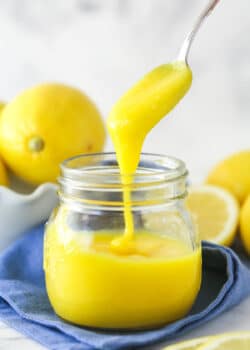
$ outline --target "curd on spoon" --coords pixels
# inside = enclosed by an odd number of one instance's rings
[[[131,199],[130,186],[133,181],[133,177],[139,162],[142,146],[145,138],[150,131],[167,113],[171,111],[187,92],[191,86],[192,78],[192,73],[186,62],[175,62],[157,67],[149,73],[125,94],[121,98],[114,106],[108,118],[108,130],[112,139],[116,153],[118,162],[120,169],[122,182],[124,186],[124,209],[125,231],[123,237],[113,240],[111,244],[112,249],[121,254],[127,254],[131,253],[136,249],[133,242],[133,217],[131,209]]]

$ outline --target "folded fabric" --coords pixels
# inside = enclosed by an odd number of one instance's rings
[[[79,327],[66,323],[55,314],[50,304],[46,294],[42,264],[43,248],[43,225],[32,230],[6,250],[0,257],[0,317],[5,323],[50,349],[63,350],[97,350],[136,349],[141,346],[153,344],[162,340],[176,338],[182,333],[192,329],[218,315],[238,303],[250,293],[250,272],[241,262],[235,253],[230,249],[205,242],[203,246],[203,278],[201,290],[192,311],[185,318],[154,330],[132,332],[104,331]]]

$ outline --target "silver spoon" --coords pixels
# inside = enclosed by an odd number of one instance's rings
[[[211,0],[209,3],[200,15],[194,25],[192,29],[188,34],[185,39],[180,49],[177,60],[180,61],[184,62],[188,65],[188,57],[190,49],[190,48],[197,33],[205,19],[210,15],[220,0]]]

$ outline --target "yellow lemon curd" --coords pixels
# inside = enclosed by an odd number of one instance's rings
[[[192,72],[185,62],[174,62],[157,67],[143,78],[125,94],[121,98],[114,106],[108,118],[108,129],[114,145],[124,187],[124,208],[125,230],[123,238],[113,240],[112,245],[113,249],[121,253],[131,252],[133,249],[133,218],[130,206],[131,200],[130,186],[133,181],[133,177],[139,162],[142,146],[146,136],[150,131],[180,100],[186,93],[191,86],[192,78]]]
[[[138,165],[142,146],[145,138],[149,132],[184,96],[190,88],[192,80],[192,73],[189,67],[183,62],[176,62],[159,66],[146,75],[126,93],[119,99],[112,109],[108,119],[108,129],[114,145],[122,175],[131,175],[135,172]]]
[[[190,243],[155,233],[134,231],[131,197],[131,189],[134,174],[137,168],[144,139],[151,129],[173,108],[189,89],[192,79],[191,71],[185,63],[179,62],[160,66],[147,75],[122,97],[113,108],[108,119],[108,129],[114,143],[123,186],[125,232],[74,232],[66,227],[60,230],[60,216],[48,225],[45,241],[44,267],[46,274],[46,284],[49,298],[57,314],[68,321],[81,325],[106,328],[142,328],[160,325],[180,318],[190,310],[200,287],[201,271],[201,254],[200,247],[193,249]]]
[[[57,314],[66,320],[81,325],[105,328],[136,328],[156,326],[180,318],[190,310],[200,285],[201,267],[199,249],[193,251],[188,245],[181,241],[163,237],[159,235],[146,232],[137,232],[134,239],[137,253],[128,255],[117,255],[110,248],[110,244],[117,233],[104,232],[92,233],[77,232],[73,233],[58,230],[59,225],[52,224],[48,228],[46,235],[44,263],[46,272],[46,285],[49,298]]]

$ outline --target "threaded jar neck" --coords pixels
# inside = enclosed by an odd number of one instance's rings
[[[123,194],[124,188],[116,159],[115,153],[100,153],[98,154],[81,155],[65,160],[61,166],[61,175],[59,179],[60,188],[59,193],[61,200],[70,204],[85,207],[100,207],[109,210],[122,210],[123,204]],[[135,211],[138,208],[165,204],[174,201],[184,198],[186,194],[186,181],[187,171],[184,163],[176,158],[154,154],[149,154],[141,153],[141,159],[135,175],[126,175],[126,178],[131,178],[131,184],[127,185],[131,192],[131,205]]]

